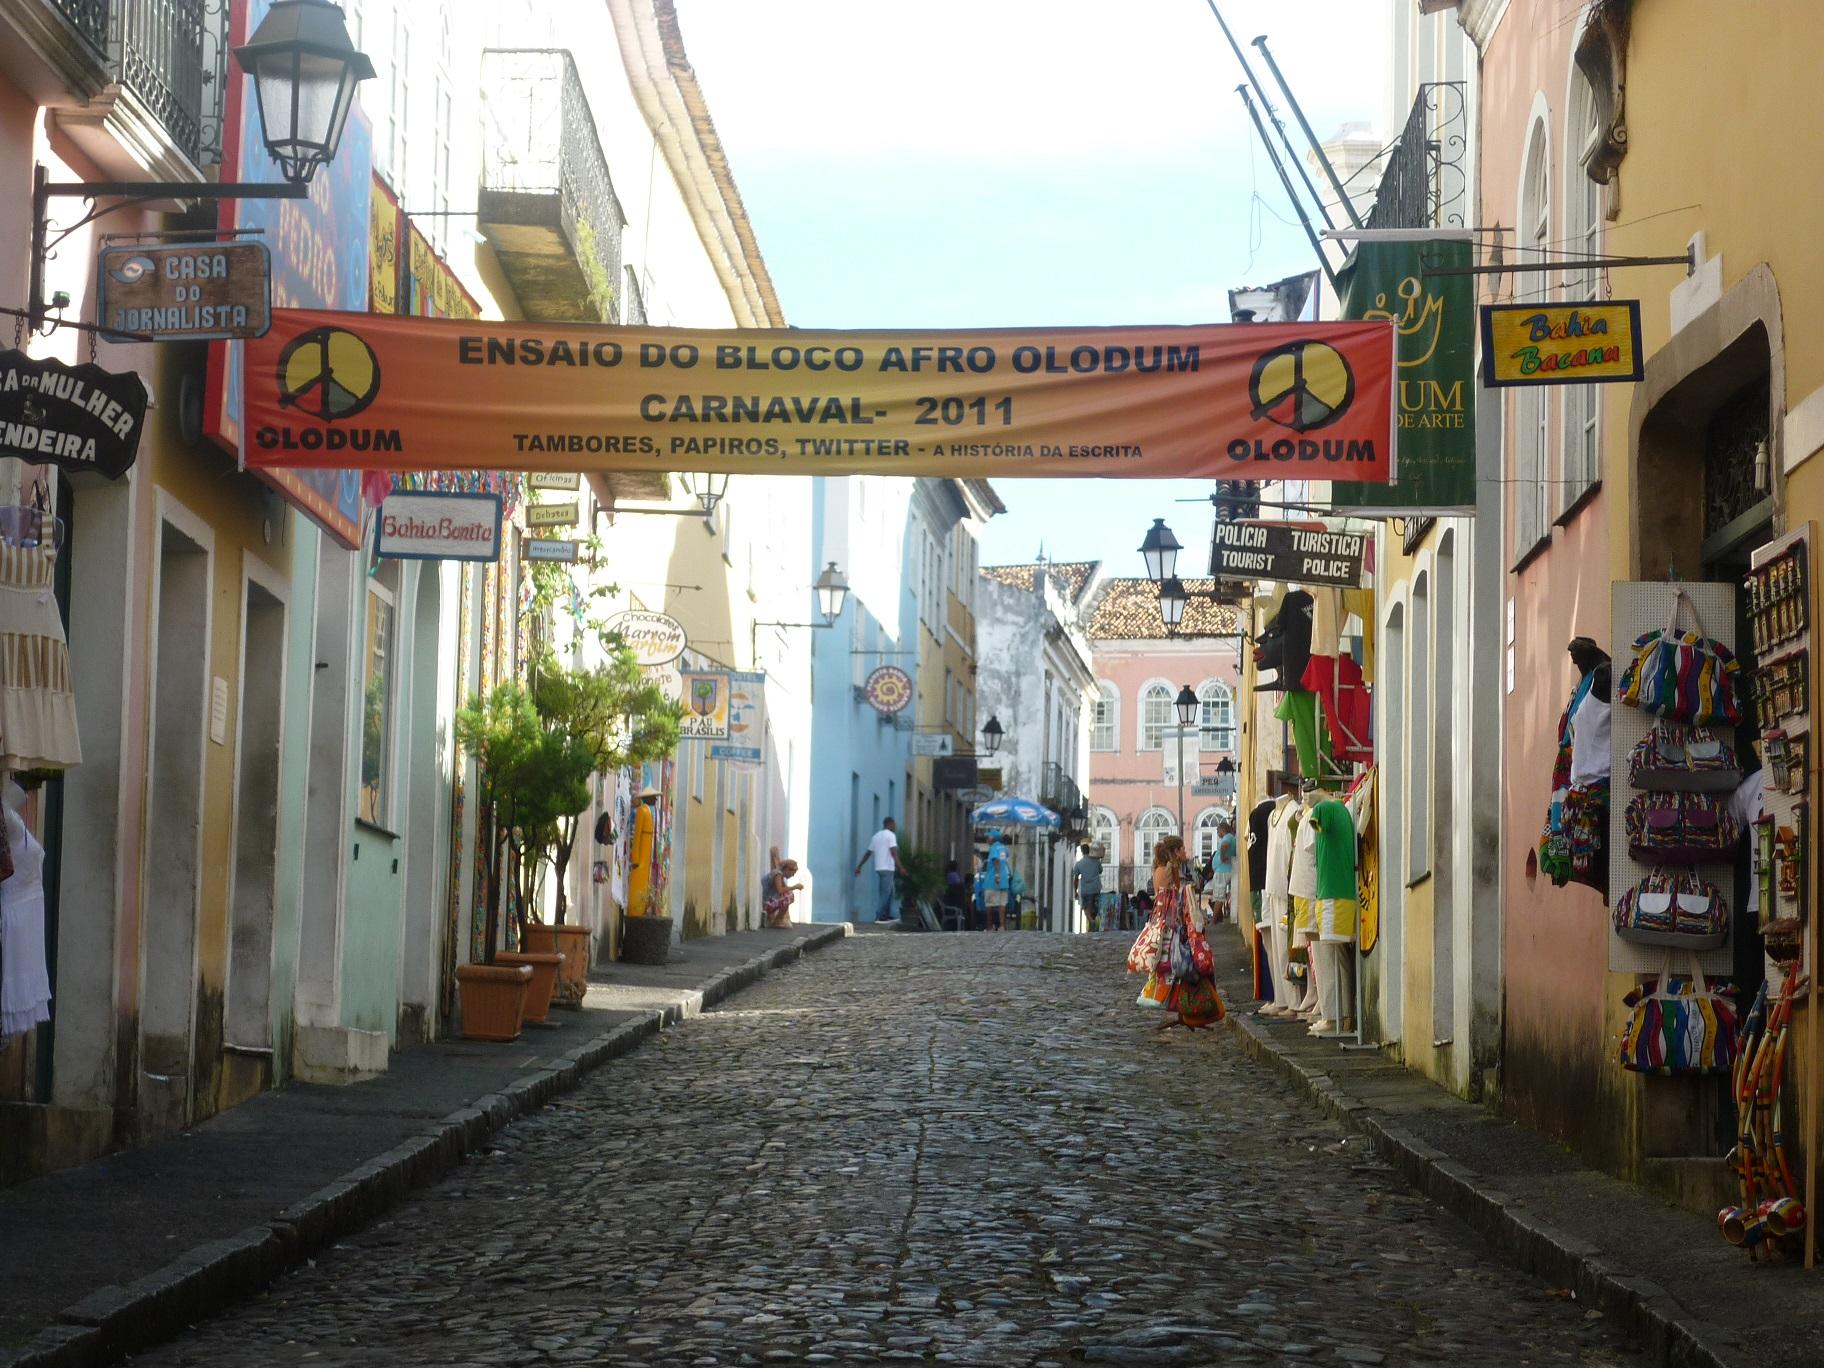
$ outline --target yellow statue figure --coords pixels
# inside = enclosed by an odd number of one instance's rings
[[[651,890],[654,858],[656,850],[656,807],[659,791],[649,786],[642,790],[634,812],[630,844],[626,902],[624,912],[628,915],[646,915],[650,910],[647,905]]]

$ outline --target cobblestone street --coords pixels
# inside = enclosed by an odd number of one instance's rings
[[[861,935],[783,972],[595,1075],[580,1090],[516,1125],[452,1176],[246,1305],[135,1361],[150,1364],[727,1364],[891,1361],[990,1364],[1625,1364],[1636,1360],[1619,1335],[1594,1313],[1514,1270],[1246,1057],[1227,1030],[1156,1032],[1121,969],[1126,937]]]

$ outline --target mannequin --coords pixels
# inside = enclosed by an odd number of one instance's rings
[[[1576,637],[1566,647],[1580,678],[1560,719],[1558,755],[1553,774],[1552,797],[1539,852],[1539,865],[1557,887],[1575,881],[1606,891],[1608,882],[1607,830],[1609,823],[1609,790],[1612,752],[1611,715],[1612,668],[1609,656],[1589,637]]]
[[[1297,688],[1312,654],[1314,604],[1311,594],[1301,589],[1286,593],[1280,603],[1277,612],[1258,637],[1254,654],[1257,671],[1275,670],[1278,674],[1274,680],[1257,684],[1257,691],[1284,691]]]
[[[26,827],[20,812],[26,795],[9,777],[0,793],[4,808],[0,815],[15,868],[0,886],[0,1039],[17,1035],[49,1019],[51,995],[46,958],[43,889],[41,879],[44,850]]]
[[[1263,882],[1262,915],[1267,935],[1273,1001],[1261,1010],[1261,1014],[1270,1017],[1292,1016],[1294,1003],[1293,988],[1287,976],[1290,922],[1289,881],[1300,806],[1289,794],[1282,794],[1275,802],[1268,824],[1269,833]]]
[[[1263,799],[1248,813],[1245,849],[1251,917],[1243,922],[1244,911],[1237,906],[1236,915],[1241,925],[1253,925],[1254,988],[1257,999],[1273,1001],[1270,947],[1271,935],[1264,901],[1270,821],[1275,806],[1271,799]]]
[[[1349,948],[1355,940],[1357,924],[1357,854],[1355,821],[1346,803],[1327,797],[1314,805],[1307,823],[1315,832],[1316,874],[1314,972],[1320,994],[1319,1015],[1310,1028],[1313,1036],[1341,1035],[1354,1016],[1353,979],[1349,971]]]
[[[659,796],[658,790],[649,786],[640,791],[632,820],[625,914],[637,916],[648,914],[647,902],[652,885],[653,862],[656,851],[656,807]]]
[[[1312,818],[1320,797],[1315,780],[1305,779],[1300,802],[1300,817],[1289,879],[1289,891],[1292,907],[1291,944],[1293,948],[1305,947],[1310,967],[1303,999],[1295,1006],[1295,1011],[1308,1019],[1314,1019],[1318,1009],[1320,968],[1317,957],[1308,948],[1318,940],[1316,905],[1318,894],[1317,863],[1317,827]]]

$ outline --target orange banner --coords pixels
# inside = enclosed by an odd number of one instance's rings
[[[248,345],[246,461],[255,468],[318,467],[411,470],[457,467],[555,471],[689,470],[740,473],[929,475],[951,477],[1089,476],[1285,479],[1386,482],[1395,475],[1395,328],[1385,321],[938,332],[718,331],[413,318],[277,309],[269,333]]]

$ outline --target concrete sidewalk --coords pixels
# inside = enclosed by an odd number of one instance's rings
[[[1249,1052],[1280,1071],[1325,1111],[1359,1132],[1412,1183],[1489,1239],[1510,1259],[1630,1329],[1653,1363],[1678,1366],[1754,1365],[1758,1368],[1816,1368],[1824,1359],[1824,1272],[1805,1273],[1796,1260],[1754,1263],[1722,1239],[1713,1222],[1671,1205],[1644,1190],[1580,1166],[1570,1153],[1483,1107],[1457,1098],[1374,1050],[1350,1050],[1310,1037],[1303,1023],[1253,1016],[1249,960],[1233,927],[1222,926],[1212,938],[1220,984],[1231,1010],[1228,1022]]]
[[[286,1267],[385,1210],[415,1186],[440,1176],[489,1136],[667,1025],[713,1005],[776,967],[844,937],[846,927],[799,925],[789,932],[758,931],[688,942],[662,967],[615,965],[594,971],[582,1010],[550,1012],[551,1027],[531,1026],[512,1044],[449,1041],[398,1053],[380,1079],[345,1087],[297,1085],[264,1094],[174,1137],[0,1191],[0,1368],[95,1363],[147,1343],[268,1282]]]

